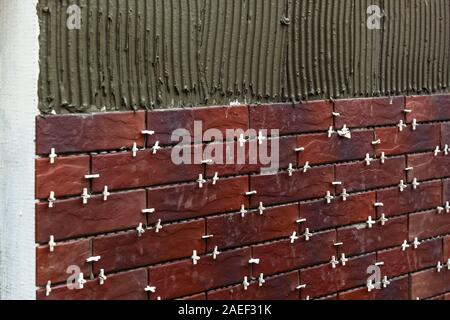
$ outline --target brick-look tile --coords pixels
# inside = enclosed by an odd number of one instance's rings
[[[443,256],[444,254],[444,259],[446,262],[449,258],[450,260],[450,236],[448,236],[443,239],[444,243],[444,249]]]
[[[344,184],[336,189],[341,193],[343,188],[347,188],[347,192],[361,191],[371,189],[386,187],[399,184],[401,180],[406,180],[405,167],[405,159],[402,157],[388,158],[383,165],[380,160],[374,160],[369,167],[365,162],[359,162],[347,164],[336,165],[336,181],[342,182]]]
[[[141,147],[143,147],[144,141],[144,137],[141,133],[145,128],[145,112],[122,112],[118,113],[114,113],[74,115],[63,115],[43,117],[37,117],[36,122],[36,140],[37,154],[50,154],[51,148],[55,148],[57,153],[84,152],[106,150],[114,150],[126,147],[130,149],[135,141]]]
[[[92,172],[100,175],[100,178],[93,180],[92,187],[95,192],[101,192],[106,185],[111,190],[119,190],[175,183],[188,182],[198,180],[199,174],[203,174],[203,167],[201,164],[201,157],[198,164],[186,164],[176,165],[172,159],[172,153],[173,149],[163,149],[154,154],[150,150],[138,152],[136,158],[133,158],[132,153],[104,154],[93,156],[92,161]],[[193,160],[193,154],[199,150],[197,146],[194,151],[188,147],[184,147],[178,151],[183,154],[188,154]]]
[[[290,240],[285,240],[261,245],[253,246],[253,254],[254,258],[260,259],[260,264],[253,267],[254,274],[258,274],[262,273],[266,275],[276,274],[306,267],[330,261],[332,256],[336,255],[336,251],[334,244],[336,241],[336,231],[331,231],[327,232],[315,234],[308,242],[304,238],[297,240],[293,245]]]
[[[346,124],[349,128],[360,127],[366,127],[398,124],[400,120],[404,120],[404,97],[395,97],[393,98],[384,97],[380,98],[352,99],[337,100],[335,103],[335,112],[339,113],[341,116],[336,118],[336,127],[341,128]]]
[[[66,273],[68,266],[78,266],[83,273],[87,275],[90,273],[90,266],[85,260],[91,256],[91,246],[89,240],[81,240],[79,241],[59,244],[55,247],[53,252],[50,252],[50,248],[47,246],[40,246],[36,248],[36,282],[37,286],[45,286],[49,280],[53,283],[58,283],[65,282],[70,275]]]
[[[280,138],[272,138],[268,140],[264,140],[260,146],[257,140],[245,143],[244,147],[240,147],[240,143],[236,142],[216,143],[205,146],[204,153],[206,159],[217,160],[214,164],[206,165],[206,176],[211,178],[217,173],[221,176],[230,176],[261,172],[261,170],[276,171],[280,169],[287,169],[291,163],[295,167],[297,163],[297,155],[295,151],[296,145],[296,137],[282,137]]]
[[[381,144],[376,145],[376,155],[380,157],[383,152],[387,155],[399,155],[409,153],[413,153],[431,151],[435,150],[436,147],[440,145],[440,125],[434,124],[429,125],[419,125],[415,131],[411,128],[407,128],[400,132],[399,128],[395,127],[391,128],[379,128],[375,130],[376,134],[376,139],[381,139]]]
[[[420,122],[450,120],[450,94],[446,94],[442,95],[420,96],[406,97],[406,108],[413,111],[407,115],[407,121],[410,123],[415,119]]]
[[[415,168],[410,172],[408,174],[408,179],[411,183],[414,178],[417,178],[419,181],[424,180],[438,179],[441,178],[450,177],[450,156],[446,156],[442,153],[437,156],[434,155],[434,153],[425,153],[427,154],[408,155],[408,167]]]
[[[384,227],[378,224],[369,229],[367,225],[357,225],[359,226],[348,227],[338,230],[338,242],[343,242],[343,245],[339,249],[339,253],[345,253],[347,256],[360,254],[397,246],[400,247],[403,241],[408,239],[408,226],[407,217],[401,217],[397,218],[391,218]]]
[[[205,234],[205,222],[203,220],[189,222],[164,226],[158,233],[153,229],[147,230],[140,238],[135,231],[109,236],[94,238],[93,243],[94,256],[102,256],[101,260],[94,264],[94,272],[98,273],[100,269],[105,269],[106,272],[125,270],[151,265],[178,259],[192,257],[193,250],[197,250],[198,254],[203,254],[205,250],[205,242],[202,238]]]
[[[346,266],[339,266],[335,269],[332,268],[331,264],[328,264],[301,271],[300,276],[302,284],[306,284],[307,288],[302,290],[302,296],[309,296],[312,298],[329,295],[341,291],[365,285],[368,277],[367,272],[367,268],[376,262],[376,258],[375,254],[372,254],[348,260]]]
[[[438,213],[437,209],[421,213],[410,215],[409,222],[409,233],[410,239],[414,239],[416,236],[420,239],[425,239],[441,235],[450,234],[450,214],[445,213],[441,214]]]
[[[333,166],[313,168],[305,173],[302,170],[294,172],[292,177],[289,177],[288,173],[283,173],[272,175],[251,176],[251,189],[258,193],[250,198],[252,207],[258,207],[261,201],[265,205],[286,203],[324,197],[328,191],[332,191],[333,173]]]
[[[408,277],[403,277],[403,278],[392,281],[390,285],[386,288],[379,290],[374,290],[369,293],[367,287],[345,292],[339,294],[339,300],[351,300],[355,301],[368,300],[391,301],[409,300],[409,284]]]
[[[248,190],[248,177],[240,177],[236,178],[222,179],[215,185],[210,181],[201,188],[196,184],[190,184],[178,186],[148,189],[148,203],[149,208],[153,208],[157,211],[148,217],[150,223],[156,223],[160,218],[163,222],[194,218],[214,214],[239,211],[243,204],[248,209],[248,197],[245,195]]]
[[[244,132],[248,131],[249,118],[247,106],[242,106],[234,107],[224,106],[222,107],[213,107],[189,109],[161,110],[151,112],[147,112],[147,125],[149,130],[155,131],[155,135],[149,137],[148,146],[153,146],[157,140],[163,145],[170,145],[179,143],[179,135],[174,135],[175,141],[172,140],[172,136],[176,130],[184,130],[193,139],[190,141],[202,142],[204,133],[211,129],[219,130],[225,139],[227,130],[240,130]],[[194,132],[194,124],[196,121],[200,122],[199,132]],[[210,141],[208,138],[206,141]]]
[[[256,106],[250,106],[250,127],[256,130],[265,129],[270,130],[274,129],[279,130],[281,135],[293,134],[298,133],[307,132],[326,131],[332,125],[333,121],[332,114],[333,108],[331,103],[326,101],[317,101],[298,104],[276,104]]]
[[[401,247],[388,250],[378,253],[378,262],[384,262],[384,265],[381,267],[383,276],[395,277],[432,267],[437,265],[438,261],[441,261],[442,257],[442,240],[440,239],[424,242],[417,249],[409,248],[404,252]]]
[[[374,135],[372,130],[365,130],[352,132],[352,139],[348,139],[340,137],[336,134],[329,138],[327,134],[311,134],[298,136],[298,140],[297,144],[299,148],[305,148],[305,150],[299,153],[298,162],[300,166],[308,161],[312,164],[323,164],[343,161],[358,160],[363,160],[368,152],[372,157],[374,154],[372,144]]]
[[[78,290],[69,290],[66,284],[57,287],[53,287],[52,291],[48,297],[45,296],[45,289],[38,290],[37,295],[37,300],[148,300],[148,295],[144,290],[148,284],[147,271],[143,269],[139,269],[119,274],[109,275],[103,286],[99,285],[99,279],[89,281],[84,285],[84,289]]]
[[[439,273],[436,268],[431,269],[416,273],[411,276],[411,293],[412,299],[424,299],[439,295],[450,291],[450,271],[445,269]]]
[[[376,201],[375,192],[367,193],[350,196],[347,201],[343,201],[342,198],[336,198],[331,204],[327,204],[325,199],[317,201],[300,204],[300,217],[307,220],[304,225],[312,230],[322,230],[344,225],[354,224],[367,221],[370,215],[375,221],[376,215],[376,211],[374,205]]]
[[[251,257],[250,248],[224,252],[218,256],[216,261],[211,255],[202,257],[194,267],[192,260],[186,260],[177,262],[170,264],[153,267],[149,269],[149,273],[150,285],[156,287],[156,293],[151,295],[151,298],[160,297],[163,299],[169,299],[178,298],[243,282],[245,276],[251,276],[251,268],[248,261]]]
[[[54,164],[50,164],[50,160],[46,158],[35,159],[36,171],[35,175],[36,179],[36,198],[41,199],[48,199],[52,191],[55,192],[55,197],[61,197],[77,195],[82,195],[83,189],[89,185],[88,181],[85,179],[85,175],[89,174],[90,162],[90,156],[77,156],[75,157],[60,157],[56,159]]]
[[[215,236],[208,240],[208,251],[212,251],[216,245],[221,249],[226,248],[235,247],[282,238],[286,238],[293,234],[298,228],[296,222],[298,218],[298,205],[282,206],[265,210],[263,215],[260,215],[259,211],[254,211],[247,213],[243,219],[240,214],[224,215],[207,219],[207,234]]]
[[[208,292],[208,300],[220,300],[224,301],[228,300],[241,301],[259,301],[263,300],[267,301],[290,300],[299,300],[299,292],[296,288],[299,284],[299,275],[297,271],[286,274],[265,279],[266,281],[262,287],[259,287],[258,280],[252,282],[248,289],[244,290],[243,285],[234,286],[229,288],[221,289],[216,291]]]
[[[103,196],[97,196],[93,197],[89,200],[87,205],[83,205],[81,198],[58,201],[55,203],[53,208],[49,208],[47,203],[40,203],[36,205],[36,238],[37,242],[44,243],[48,242],[51,235],[57,240],[79,237],[122,230],[132,228],[136,228],[140,222],[145,222],[145,217],[140,211],[146,207],[146,196],[144,190],[112,194],[107,201],[103,201]]]
[[[442,204],[442,190],[441,181],[436,181],[432,182],[422,183],[415,191],[411,185],[405,190],[401,192],[399,187],[377,191],[377,202],[383,203],[385,207],[380,207],[377,209],[379,218],[383,213],[387,216],[395,216],[433,208],[436,208]]]

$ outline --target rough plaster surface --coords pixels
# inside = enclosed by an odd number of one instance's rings
[[[34,202],[34,153],[35,118],[37,111],[38,49],[38,37],[39,33],[38,20],[36,13],[36,0],[22,0],[18,1],[0,0],[0,156],[0,300],[11,299],[35,299],[35,289]]]

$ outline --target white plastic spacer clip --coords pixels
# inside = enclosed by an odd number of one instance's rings
[[[266,209],[261,201],[258,208],[259,212],[260,215],[264,215],[264,213]]]
[[[50,162],[50,164],[54,164],[56,159],[59,156],[56,153],[55,148],[51,148],[51,152],[49,156]]]
[[[306,150],[305,149],[304,147],[298,147],[300,148],[295,148],[294,151],[298,153],[298,152],[302,152]]]
[[[402,245],[402,250],[403,252],[407,250],[410,246],[411,245],[409,245],[407,240],[405,240]]]
[[[333,256],[330,262],[332,266],[333,269],[336,269],[340,262],[336,259],[336,256]]]
[[[294,164],[290,163],[287,171],[288,172],[288,176],[291,177],[292,177],[294,172],[293,165]]]
[[[53,208],[54,207],[54,203],[56,200],[55,193],[56,192],[52,191],[51,190],[50,195],[48,199],[48,206],[49,208]]]
[[[215,174],[212,181],[214,182],[212,183],[213,185],[217,185],[217,181],[218,183],[220,179],[219,174],[218,172],[215,172]]]
[[[248,212],[245,208],[245,205],[242,205],[241,208],[240,213],[242,218],[246,218],[245,217]]]
[[[152,208],[148,208],[150,209],[143,209],[141,212],[144,214],[152,214],[156,212],[156,209]]]
[[[107,276],[105,275],[105,271],[104,269],[100,269],[99,278],[100,285],[104,285],[105,281],[107,280]]]
[[[244,195],[248,196],[257,195],[257,191],[249,191],[251,192],[246,192],[246,194]]]
[[[87,264],[88,263],[99,262],[101,260],[101,256],[92,256],[94,257],[90,257],[86,259]]]
[[[46,285],[46,297],[48,297],[52,291],[51,284],[52,286],[52,282],[50,281],[48,281]]]
[[[290,243],[293,244],[298,240],[301,239],[297,236],[297,232],[293,232],[293,233],[290,238]]]
[[[136,229],[137,233],[138,231],[138,236],[140,237],[145,233],[145,229],[143,227],[143,223],[140,223],[138,227]]]
[[[88,201],[91,197],[92,196],[88,193],[88,189],[86,188],[84,188],[83,191],[82,195],[81,195],[83,203],[85,206],[88,202]]]
[[[50,236],[49,244],[48,242],[50,252],[54,252],[55,248],[57,244],[56,245],[55,239],[53,235]]]
[[[207,181],[203,178],[203,174],[201,174],[200,173],[199,178],[197,181],[198,184],[200,189],[202,189],[204,185]]]
[[[144,290],[145,292],[156,293],[156,287],[152,286],[147,286]]]
[[[258,265],[260,264],[260,259],[256,259],[252,258],[249,260],[249,264],[253,264]]]
[[[155,131],[148,130],[144,130],[140,132],[142,133],[140,134],[145,135],[150,135],[150,136],[155,134]]]
[[[105,186],[102,194],[103,196],[103,201],[107,201],[108,199],[108,198],[111,194],[108,190],[108,186]]]
[[[198,256],[197,251],[198,250],[194,250],[193,253],[192,257],[191,258],[193,262],[193,264],[194,266],[198,264],[198,262],[201,258]]]
[[[366,162],[366,166],[370,166],[372,161],[373,161],[373,158],[369,155],[371,154],[367,153],[364,161]]]
[[[349,261],[348,257],[347,259],[345,253],[342,253],[341,255],[341,259],[340,259],[342,266],[346,266],[347,262],[349,262]]]
[[[372,229],[373,227],[376,223],[373,219],[372,216],[369,216],[367,222],[366,220],[366,224],[367,224],[369,229]]]
[[[137,146],[137,144],[135,141],[132,148],[132,154],[133,158],[136,158],[137,157],[137,153],[139,150]]]
[[[334,198],[334,196],[332,196],[330,191],[327,191],[327,193],[325,197],[325,201],[326,199],[327,204],[331,204],[331,203]]]
[[[250,286],[250,284],[248,280],[248,279],[247,275],[245,278],[244,276],[243,287],[244,285],[244,290],[247,291],[249,286]]]
[[[308,160],[303,168],[303,173],[307,173],[308,170],[312,168],[311,167],[309,162]]]
[[[217,257],[222,253],[218,250],[218,246],[215,246],[213,253],[213,260],[217,260]]]
[[[154,145],[151,149],[153,155],[156,155],[159,150],[162,150],[162,147],[160,147],[160,142],[158,141],[156,141]]]
[[[264,278],[264,274],[262,273],[261,273],[258,279],[259,287],[262,287],[266,282]]]
[[[163,229],[162,222],[162,221],[160,218],[157,222],[157,224],[155,226],[155,232],[158,233]]]
[[[98,174],[92,174],[88,175],[85,175],[85,179],[89,180],[96,179],[100,178],[100,175]]]

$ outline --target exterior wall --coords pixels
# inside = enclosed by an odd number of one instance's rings
[[[0,0],[0,146],[0,300],[9,299],[35,299],[35,286],[34,195],[35,117],[38,113],[37,81],[39,72],[38,63],[38,19],[36,15],[36,7],[37,1],[31,0],[12,1],[8,0]]]
[[[450,272],[445,268],[439,273],[436,266],[450,258],[450,216],[443,207],[450,198],[450,158],[446,145],[450,145],[450,95],[427,96],[321,101],[299,104],[277,104],[183,109],[147,112],[37,117],[36,199],[37,295],[39,299],[308,299],[444,299],[450,291]],[[185,128],[191,133],[195,119],[203,122],[203,129],[280,129],[281,138],[272,137],[266,142],[273,146],[276,138],[280,143],[280,171],[270,174],[260,174],[261,165],[230,165],[203,164],[175,166],[171,160],[172,143],[169,137],[174,129]],[[391,283],[386,289],[367,291],[367,268],[382,261],[381,276],[387,276]],[[83,290],[68,290],[66,268],[77,265],[87,281]],[[351,130],[352,139],[327,134],[330,127],[340,131],[345,125]],[[339,259],[343,253],[349,260],[345,265],[341,262],[334,270],[330,262],[333,256]],[[197,140],[196,150],[212,145],[208,139]],[[47,157],[52,147],[59,154],[53,165]],[[84,205],[81,196],[85,187],[92,197]],[[56,200],[51,209],[47,200],[51,191],[55,192]],[[101,286],[98,276],[102,268],[108,278]],[[51,254],[48,244],[52,235],[57,246]],[[141,237],[136,229],[141,222],[147,229]],[[154,154],[151,149],[158,140],[163,148]],[[207,180],[202,187],[196,182],[200,173]],[[260,288],[257,280],[262,273],[267,282]],[[45,285],[52,281],[52,292],[46,297]],[[196,266],[191,258],[195,249],[200,259]],[[151,130],[155,133],[145,139],[141,130]],[[102,193],[106,185],[111,194],[104,200]],[[251,283],[247,291],[243,288],[244,276]],[[329,204],[325,199],[328,190],[334,198]],[[313,234],[308,242],[305,236],[306,227]],[[248,212],[243,219],[240,212],[242,204]],[[146,286],[155,287],[155,293],[146,293]],[[133,158],[132,145],[141,148]],[[239,149],[239,142],[229,141],[230,145]],[[310,162],[311,168],[304,173],[305,162]],[[213,253],[216,247],[221,252],[214,260]],[[300,238],[290,243],[294,231]],[[399,186],[402,180],[408,186],[402,191]],[[367,154],[373,159],[368,166],[365,160]],[[411,246],[402,251],[404,240]],[[214,185],[215,172],[221,179]],[[389,219],[383,226],[382,213]],[[248,263],[253,259],[260,259],[259,264]],[[414,118],[419,123],[415,131],[413,127]],[[344,200],[344,187],[350,196]],[[91,257],[97,257],[97,261],[85,262]],[[293,165],[293,173],[289,175],[289,164]],[[414,177],[420,185],[413,188]],[[160,219],[162,230],[155,228]],[[421,244],[414,248],[415,237]],[[369,216],[375,223],[370,229]],[[87,180],[85,175],[99,175]],[[155,209],[143,214],[143,209]]]
[[[168,0],[136,0],[60,1],[40,0],[38,11],[41,27],[40,109],[42,113],[75,113],[158,108],[195,107],[207,105],[226,105],[237,99],[242,103],[262,103],[350,97],[365,97],[407,94],[425,94],[447,91],[450,85],[450,2],[446,0],[257,0],[235,1],[199,0],[180,1]],[[67,15],[67,9],[75,3],[80,7],[80,29],[68,30],[66,23],[68,17],[75,17],[72,6]],[[374,14],[385,14],[379,29],[368,29],[368,22],[373,20]],[[367,10],[377,4],[382,12]]]

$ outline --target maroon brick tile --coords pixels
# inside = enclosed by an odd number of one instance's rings
[[[336,118],[336,127],[341,128],[345,125],[350,128],[389,125],[397,124],[404,119],[404,97],[395,97],[393,98],[384,97],[380,98],[352,99],[337,100],[335,103],[335,112],[339,113],[341,116]]]
[[[444,247],[444,253],[443,251],[444,256],[444,260],[447,261],[449,258],[450,260],[450,236],[448,236],[443,239],[444,244],[443,249]]]
[[[88,182],[85,178],[85,175],[89,174],[90,162],[90,156],[77,156],[75,157],[61,157],[56,159],[54,164],[50,164],[50,160],[46,158],[35,159],[36,171],[35,175],[36,179],[36,198],[41,199],[48,199],[52,191],[55,192],[55,197],[61,197],[77,195],[81,195],[84,188],[88,186]]]
[[[372,130],[365,130],[352,132],[352,139],[346,139],[334,134],[330,139],[326,133],[322,134],[316,134],[302,135],[298,136],[298,140],[297,144],[299,148],[305,148],[305,150],[299,153],[298,161],[299,167],[308,161],[312,164],[323,164],[343,161],[358,160],[363,160],[368,152],[372,157],[374,154],[372,145],[374,134]]]
[[[334,244],[336,241],[336,231],[327,232],[314,234],[310,241],[307,241],[303,238],[298,240],[293,244],[288,240],[279,241],[267,244],[258,245],[253,247],[253,257],[261,260],[260,264],[253,266],[254,275],[262,273],[266,275],[270,275],[289,271],[311,266],[316,264],[325,263],[331,260],[331,257],[336,255],[336,251]]]
[[[409,153],[413,153],[430,151],[434,151],[436,147],[440,145],[440,125],[436,124],[432,124],[430,125],[421,125],[417,127],[416,131],[413,131],[412,128],[407,128],[401,132],[397,127],[387,128],[378,128],[375,130],[376,134],[376,138],[381,140],[381,144],[376,145],[376,155],[380,157],[383,152],[387,155],[399,155]]]
[[[377,202],[383,203],[385,207],[380,207],[377,209],[379,218],[383,213],[387,216],[395,216],[438,207],[442,205],[442,190],[441,181],[434,181],[432,182],[422,183],[415,191],[411,185],[405,191],[401,192],[399,187],[377,191]]]
[[[93,156],[92,161],[92,170],[95,174],[99,174],[100,178],[93,180],[92,187],[95,192],[101,192],[106,185],[111,190],[121,190],[135,188],[193,181],[198,180],[199,174],[203,174],[203,167],[201,163],[201,159],[195,164],[186,164],[176,165],[172,159],[172,153],[173,149],[163,149],[154,154],[150,150],[138,152],[136,158],[133,158],[132,153],[119,153]],[[190,159],[194,160],[195,154],[199,149],[197,146],[194,152],[190,147],[186,147],[183,151],[179,150],[181,154],[189,154]]]
[[[146,270],[141,269],[113,275],[109,275],[104,285],[100,285],[98,280],[93,280],[89,281],[84,285],[84,289],[78,290],[69,290],[66,284],[52,288],[52,291],[48,297],[45,296],[45,289],[41,289],[37,291],[37,299],[40,300],[148,300],[148,295],[145,291],[148,281]]]
[[[383,276],[395,277],[432,267],[437,265],[438,261],[441,261],[442,257],[442,242],[441,238],[436,240],[428,241],[423,243],[416,249],[410,248],[403,252],[401,247],[377,253],[378,255],[378,262],[384,262],[382,268]]]
[[[229,288],[221,289],[216,291],[208,292],[208,300],[220,300],[224,301],[228,300],[235,301],[274,301],[299,300],[299,292],[296,288],[299,284],[299,276],[297,271],[290,273],[265,279],[266,283],[260,288],[259,285],[258,280],[252,281],[247,290],[244,290],[243,285],[234,286]]]
[[[344,185],[337,187],[338,193],[341,193],[343,188],[347,188],[347,192],[361,191],[371,189],[386,187],[399,184],[401,180],[406,180],[405,169],[405,159],[401,157],[387,159],[384,165],[378,160],[372,162],[370,166],[367,166],[366,162],[360,162],[336,165],[336,181],[342,182]]]
[[[340,198],[333,200],[331,204],[327,204],[326,200],[322,200],[305,203],[300,203],[300,217],[308,221],[304,224],[312,230],[322,230],[344,225],[354,224],[367,221],[370,215],[375,221],[376,217],[376,211],[374,205],[376,201],[375,192],[370,193],[367,193],[351,196],[345,201]]]
[[[279,130],[281,135],[309,132],[326,131],[332,125],[333,121],[332,116],[333,108],[331,103],[326,101],[317,101],[298,104],[276,104],[256,106],[250,106],[250,126],[252,129],[259,130],[265,129],[270,130],[274,129]]]
[[[202,257],[195,267],[191,260],[186,260],[177,262],[170,264],[153,267],[149,269],[149,277],[151,286],[156,286],[156,294],[151,294],[151,298],[156,297],[160,297],[163,299],[173,299],[223,287],[243,282],[245,276],[250,276],[251,268],[248,261],[251,257],[250,248],[221,253],[214,261],[212,256]]]
[[[37,154],[49,154],[54,147],[57,153],[84,152],[106,150],[115,150],[123,148],[132,148],[134,141],[142,148],[144,144],[144,137],[141,133],[145,128],[145,112],[118,112],[112,113],[73,115],[62,115],[43,117],[37,117],[36,122],[36,149]]]
[[[214,129],[218,130],[225,136],[227,130],[241,130],[245,132],[248,130],[249,118],[247,106],[232,107],[224,106],[222,107],[214,107],[190,109],[162,110],[151,112],[147,112],[147,125],[149,130],[155,131],[155,135],[149,137],[148,146],[153,146],[156,141],[159,141],[161,145],[173,145],[179,143],[179,135],[174,135],[175,141],[172,141],[172,136],[175,130],[184,129],[191,137],[193,141],[200,142],[203,140],[200,136],[210,129]],[[194,125],[195,121],[201,122],[201,126],[198,127],[199,131],[195,138]],[[210,141],[208,138],[206,141]]]
[[[239,211],[243,204],[248,209],[248,197],[245,195],[248,190],[248,177],[240,177],[236,178],[222,179],[215,185],[210,181],[200,189],[198,184],[191,184],[169,187],[150,189],[148,191],[148,196],[149,208],[153,208],[157,211],[148,217],[150,223],[155,223],[160,219],[164,222],[200,217],[214,214]]]
[[[322,265],[301,271],[300,275],[302,284],[306,284],[307,288],[302,290],[302,296],[310,296],[310,298],[314,298],[322,296],[326,296],[337,292],[365,285],[367,281],[368,276],[366,272],[369,266],[375,264],[376,260],[375,254],[372,254],[348,260],[346,266],[340,266],[335,269],[332,268],[331,264]]]
[[[79,267],[84,274],[90,274],[90,265],[86,261],[87,258],[91,257],[91,246],[89,240],[81,240],[79,241],[59,244],[54,248],[54,252],[50,252],[49,246],[40,246],[36,248],[36,285],[44,287],[49,280],[53,283],[58,283],[65,282],[69,276],[66,272],[68,267],[74,265]]]
[[[146,207],[146,197],[144,189],[138,191],[112,194],[107,201],[103,201],[103,196],[97,196],[93,197],[89,200],[87,205],[83,205],[81,198],[58,201],[54,203],[54,207],[50,209],[47,203],[38,203],[36,206],[36,241],[40,243],[47,243],[51,234],[58,240],[79,237],[122,230],[132,228],[136,228],[140,222],[145,222],[145,217],[140,211]]]
[[[215,236],[208,240],[208,251],[212,251],[216,245],[221,249],[225,248],[236,247],[261,242],[289,237],[298,227],[296,222],[298,218],[298,205],[286,206],[268,209],[261,216],[258,210],[250,212],[243,218],[238,214],[233,214],[207,218],[207,234]]]
[[[221,176],[230,176],[261,172],[261,170],[272,170],[277,171],[280,169],[287,169],[291,163],[295,167],[297,163],[297,155],[295,151],[296,145],[296,137],[283,137],[279,138],[273,138],[263,141],[261,146],[256,139],[251,142],[247,142],[241,149],[239,142],[217,143],[205,146],[204,157],[215,161],[215,163],[206,167],[206,176],[211,178],[217,173]]]
[[[450,214],[439,214],[437,210],[432,210],[426,212],[410,215],[409,222],[409,233],[410,239],[414,239],[416,236],[420,239],[425,239],[441,235],[450,234]]]
[[[416,178],[420,181],[450,177],[450,156],[446,156],[441,153],[437,156],[434,156],[434,153],[425,153],[427,154],[408,155],[408,167],[414,168],[408,175],[408,179],[411,183],[414,178]]]
[[[251,176],[251,189],[257,191],[257,194],[251,197],[251,203],[252,207],[258,207],[261,201],[265,205],[293,202],[303,200],[325,197],[326,193],[333,190],[332,184],[333,180],[333,166],[313,168],[306,173],[302,171],[295,171],[292,177],[289,177],[288,173],[282,173],[274,175]]]
[[[350,227],[348,227],[338,230],[338,242],[343,242],[343,245],[339,249],[339,253],[344,253],[348,256],[371,252],[382,249],[398,246],[400,247],[404,240],[408,240],[408,221],[407,217],[400,217],[396,218],[391,218],[384,227],[379,224],[374,225],[370,230],[367,225],[361,225]]]
[[[406,97],[406,108],[413,111],[407,115],[407,121],[410,123],[415,119],[420,122],[450,120],[450,95],[444,95],[418,96]]]
[[[157,233],[154,229],[148,230],[140,238],[135,231],[102,237],[94,238],[93,243],[94,256],[101,256],[101,260],[94,264],[94,272],[98,273],[100,269],[105,269],[106,272],[110,272],[131,269],[183,258],[188,258],[192,256],[193,250],[197,250],[198,254],[203,254],[205,251],[205,242],[202,238],[205,234],[205,220],[195,221],[165,226]]]
[[[444,270],[439,273],[436,268],[431,269],[416,273],[411,276],[411,293],[412,299],[424,299],[439,295],[450,291],[450,271]]]
[[[409,284],[408,277],[403,277],[403,278],[392,281],[390,285],[386,288],[379,290],[374,290],[369,293],[367,287],[362,288],[345,292],[339,294],[339,300],[351,300],[355,301],[367,300],[392,301],[409,300]]]

